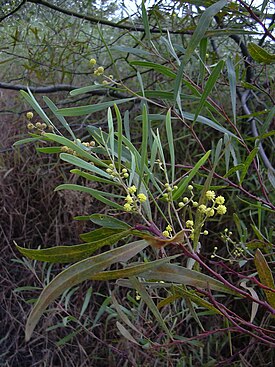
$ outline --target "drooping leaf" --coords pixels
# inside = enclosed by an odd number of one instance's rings
[[[61,153],[60,156],[60,158],[64,161],[69,163],[75,166],[86,170],[91,172],[99,174],[99,175],[108,179],[110,179],[113,177],[101,169],[90,163],[78,157],[73,156],[75,155],[65,153]]]
[[[126,262],[148,246],[145,240],[140,240],[106,252],[102,254],[83,260],[71,266],[63,271],[52,280],[49,284],[42,292],[28,318],[25,331],[26,341],[30,339],[34,329],[43,313],[50,303],[60,296],[66,289],[77,285],[86,280],[91,278],[92,276],[117,262]]]
[[[89,216],[89,218],[92,222],[105,228],[118,229],[122,229],[126,230],[131,228],[128,224],[114,217],[109,216],[104,214],[93,214]]]
[[[123,206],[118,204],[114,201],[112,201],[106,198],[106,196],[117,198],[120,198],[120,196],[107,192],[105,192],[97,190],[84,186],[73,184],[61,184],[55,188],[55,191],[64,190],[69,190],[87,193],[89,194],[98,200],[109,206],[110,206],[118,210],[120,210],[124,211],[124,207]]]
[[[261,63],[267,64],[271,64],[275,62],[275,55],[268,52],[260,46],[257,44],[253,42],[249,42],[247,46],[249,52],[251,56],[256,62]]]
[[[121,232],[123,229],[123,228],[107,228],[103,227],[81,234],[80,233],[80,238],[85,242],[95,242],[99,240],[101,240],[107,237],[112,236],[118,233],[122,233]],[[125,231],[127,228],[124,228]]]
[[[262,284],[272,289],[274,292],[264,289],[264,291],[268,302],[275,310],[275,286],[273,276],[270,268],[265,258],[260,250],[261,249],[257,249],[254,258],[254,260],[260,280]]]
[[[161,266],[155,270],[144,275],[144,278],[148,279],[152,279],[161,281],[177,283],[192,286],[198,288],[215,290],[215,291],[232,294],[238,294],[226,286],[221,282],[209,276],[194,270],[188,269],[178,265],[168,264],[162,266]]]
[[[211,311],[216,314],[221,314],[221,312],[209,302],[205,300],[195,291],[188,291],[188,290],[181,287],[176,286],[172,288],[172,295],[169,296],[158,303],[158,308],[161,308],[169,304],[173,303],[176,299],[186,298],[198,305],[207,309]]]
[[[16,245],[17,249],[25,256],[31,259],[35,260],[48,262],[53,263],[70,263],[74,262],[79,261],[88,257],[93,253],[100,248],[104,246],[110,246],[116,243],[120,240],[130,235],[130,231],[126,230],[109,235],[105,234],[104,238],[98,239],[92,242],[77,245],[63,246],[58,246],[50,248],[42,249],[27,249]]]
[[[63,116],[81,116],[97,112],[104,110],[107,110],[108,107],[112,107],[115,103],[116,105],[126,103],[135,99],[135,97],[130,97],[132,98],[128,98],[117,100],[99,103],[98,104],[82,106],[78,107],[74,107],[59,109],[57,113]]]
[[[170,331],[166,325],[156,305],[152,299],[152,298],[148,293],[146,289],[142,283],[135,277],[132,277],[129,279],[133,286],[137,291],[140,295],[142,299],[146,304],[153,314],[160,325],[170,338],[172,335]]]
[[[151,62],[145,61],[136,61],[136,60],[130,62],[130,65],[139,66],[143,67],[150,68],[164,75],[174,79],[176,78],[176,75],[172,70],[165,66]]]
[[[98,182],[99,182],[116,186],[119,186],[119,183],[115,181],[106,179],[98,176],[93,175],[89,173],[82,171],[78,169],[71,169],[70,172],[84,178],[88,179],[89,181]]]

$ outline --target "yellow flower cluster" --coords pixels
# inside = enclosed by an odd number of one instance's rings
[[[94,75],[99,76],[103,74],[104,72],[104,68],[101,66],[98,67],[98,68],[94,70]]]
[[[117,178],[119,177],[127,179],[129,176],[128,170],[125,168],[122,169],[120,174],[118,173],[114,164],[112,163],[111,162],[106,170],[106,172],[112,176],[112,177]]]
[[[128,193],[124,200],[126,201],[126,202],[123,207],[124,207],[125,211],[130,212],[135,210],[138,206],[138,204],[140,204],[146,201],[147,200],[147,196],[145,194],[141,193],[135,195],[137,189],[135,185],[133,185],[127,189]]]
[[[162,231],[163,236],[169,238],[167,237],[171,237],[171,233],[173,229],[170,224],[169,224],[163,232]]]
[[[33,123],[30,121],[32,120],[34,116],[33,112],[30,111],[26,113],[26,117],[29,122],[26,124],[27,129],[36,134],[44,134],[46,129],[48,128],[49,131],[53,131],[53,130],[52,126],[47,126],[47,124],[39,122]]]
[[[166,192],[163,195],[163,199],[165,199],[165,201],[170,202],[168,201],[172,201],[172,193],[173,191],[178,189],[178,186],[174,185],[175,186],[170,186],[170,184],[169,183],[165,183],[164,186]]]
[[[88,142],[82,142],[82,146],[83,145],[88,148],[90,148],[95,147],[95,143],[96,145],[95,141],[92,141]]]

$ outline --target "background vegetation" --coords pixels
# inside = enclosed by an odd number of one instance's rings
[[[0,161],[1,209],[0,220],[2,271],[0,361],[3,366],[94,366],[132,365],[181,366],[269,366],[274,359],[274,319],[271,315],[273,279],[267,276],[267,270],[274,267],[274,47],[274,5],[270,0],[259,3],[238,0],[230,2],[208,20],[203,18],[206,9],[217,1],[160,1],[145,3],[147,11],[138,2],[135,6],[112,1],[73,1],[15,0],[4,1],[0,10],[1,44],[0,62],[1,66],[1,152]],[[70,173],[71,165],[53,155],[39,154],[33,144],[12,147],[13,143],[28,136],[26,112],[32,108],[19,94],[19,90],[27,90],[28,86],[44,110],[52,115],[41,96],[49,95],[59,109],[94,104],[136,96],[140,97],[119,105],[122,117],[128,116],[132,141],[139,150],[142,137],[140,114],[142,102],[147,102],[152,130],[159,129],[165,156],[169,156],[169,145],[166,138],[164,118],[171,108],[178,177],[184,177],[207,151],[212,149],[212,162],[219,155],[212,182],[227,199],[227,214],[208,223],[209,235],[203,238],[201,256],[204,263],[237,286],[244,279],[243,289],[261,303],[258,308],[249,300],[237,300],[230,296],[223,304],[232,311],[231,318],[223,317],[185,297],[181,297],[163,309],[162,315],[177,338],[173,340],[168,339],[136,291],[125,288],[110,296],[115,287],[114,282],[88,281],[67,291],[48,311],[28,344],[24,339],[24,330],[27,317],[42,288],[62,270],[62,266],[28,260],[19,255],[13,242],[25,248],[49,247],[79,243],[79,234],[98,228],[93,222],[73,221],[74,216],[108,212],[107,206],[87,194],[71,191],[53,191],[61,183],[79,183],[79,179]],[[69,117],[70,126],[79,139],[87,140],[87,124],[108,131],[107,109],[103,108],[91,113]],[[146,338],[141,338],[130,330],[137,343],[133,343],[124,329],[117,330],[116,322],[121,320],[120,309]],[[203,184],[211,166],[208,161],[196,174],[193,183],[198,191]],[[266,259],[264,276],[260,277],[254,261],[257,247]],[[71,90],[92,85],[86,93],[68,95]],[[150,294],[156,301],[166,297],[164,293],[154,291]],[[104,66],[104,75],[94,75],[94,68]],[[165,229],[166,223],[155,214],[159,228]],[[93,188],[103,190],[105,185],[91,183]],[[90,58],[97,59],[97,67],[90,66]],[[131,216],[127,214],[122,218],[132,225]],[[225,227],[232,233],[229,239],[224,232]],[[145,255],[150,259],[155,255],[148,250]],[[32,122],[41,121],[36,112]],[[199,118],[194,122],[194,113],[209,120]],[[68,137],[66,130],[59,126],[62,133]],[[220,138],[223,145],[217,154]],[[206,293],[205,298],[212,302],[210,295]],[[174,250],[167,250],[169,256]]]

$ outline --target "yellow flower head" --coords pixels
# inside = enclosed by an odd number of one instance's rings
[[[210,217],[214,216],[215,212],[213,208],[207,208],[205,213],[207,217]]]
[[[218,196],[215,201],[216,204],[220,205],[224,204],[225,200],[226,199],[222,196]]]
[[[170,236],[169,231],[166,230],[162,232],[163,236],[165,237],[169,237]]]
[[[35,127],[32,123],[28,123],[27,125],[27,129],[30,130],[34,129]]]
[[[33,117],[33,113],[30,111],[26,113],[26,116],[28,120],[31,120]]]
[[[134,194],[137,190],[136,186],[134,185],[130,187],[129,186],[128,190],[130,194]]]
[[[97,62],[95,58],[91,58],[93,59],[89,59],[91,60],[89,62],[91,66],[97,65],[96,64]]]
[[[133,198],[129,195],[127,195],[125,199],[126,202],[127,200],[127,203],[132,204],[133,202]]]
[[[132,211],[132,206],[127,202],[127,203],[123,205],[125,206],[123,206],[125,210],[125,211],[129,212]]]
[[[142,193],[141,193],[137,195],[139,200],[141,203],[146,201],[147,199],[146,195]]]
[[[227,210],[226,206],[224,205],[219,205],[216,210],[217,210],[217,213],[221,215],[225,214]]]
[[[172,230],[172,228],[170,224],[166,227],[167,232],[168,231],[171,232]]]
[[[187,220],[186,223],[186,228],[193,228],[194,224],[193,220]]]
[[[208,190],[205,195],[208,200],[213,200],[215,197],[215,192],[214,191]]]
[[[97,70],[99,76],[100,75],[104,73],[104,68],[101,66],[99,66]]]
[[[206,205],[202,204],[200,205],[199,205],[198,209],[200,213],[204,213],[202,214],[206,213],[207,208]]]

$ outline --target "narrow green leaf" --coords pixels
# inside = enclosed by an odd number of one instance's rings
[[[118,140],[117,145],[117,158],[118,170],[119,172],[121,171],[121,167],[122,149],[122,141],[123,129],[122,118],[119,110],[116,104],[115,103],[114,107],[116,115],[117,121],[118,130],[117,135]]]
[[[109,237],[122,232],[122,229],[127,230],[124,228],[107,228],[103,227],[81,234],[80,233],[80,238],[85,242],[96,242],[103,239],[107,237]]]
[[[95,157],[89,153],[84,149],[85,147],[81,145],[81,143],[78,144],[62,136],[50,133],[47,133],[42,136],[48,138],[49,140],[54,141],[73,150],[81,157],[85,158],[99,166],[108,167],[108,165],[103,163],[101,160]]]
[[[75,134],[74,133],[67,122],[64,117],[59,115],[57,112],[58,112],[58,108],[57,107],[48,97],[44,96],[43,99],[47,105],[57,118],[65,129],[67,130],[74,140],[76,140]]]
[[[172,173],[172,177],[171,181],[174,182],[175,176],[175,160],[174,143],[172,127],[171,122],[171,110],[169,109],[166,116],[166,133],[169,147],[170,157],[171,169]]]
[[[250,42],[247,46],[249,52],[251,56],[256,62],[261,63],[267,64],[271,64],[275,62],[275,55],[268,52],[256,43]]]
[[[246,176],[249,168],[254,159],[258,152],[259,148],[257,147],[255,147],[250,153],[243,164],[243,167],[240,178],[240,184],[242,184],[244,179]]]
[[[25,99],[33,108],[43,120],[48,126],[54,126],[51,121],[40,106],[34,97],[30,90],[28,90],[28,93],[22,90],[20,90],[20,93]]]
[[[158,64],[152,62],[135,60],[136,61],[131,61],[130,64],[131,65],[144,67],[152,69],[164,75],[174,79],[176,78],[176,74],[171,70],[168,67]]]
[[[71,169],[70,172],[79,176],[87,179],[94,182],[99,182],[108,184],[116,186],[120,186],[121,185],[117,182],[112,180],[110,180],[93,175],[90,174],[86,172],[84,172],[78,169]]]
[[[97,167],[95,165],[88,162],[71,154],[64,153],[60,153],[60,158],[64,161],[69,163],[75,166],[86,170],[91,172],[96,173],[108,179],[110,179],[113,177],[108,174],[108,173]]]
[[[148,130],[149,132],[148,125],[148,115],[146,106],[144,103],[142,113],[143,118],[142,121],[142,137],[141,150],[140,157],[141,155],[140,165],[139,180],[138,187],[138,191],[140,190],[141,182],[142,182],[145,168],[145,164],[147,166],[146,162],[148,162],[148,156],[147,152],[148,146]]]
[[[114,149],[114,127],[112,114],[110,106],[108,109],[107,116],[108,126],[109,132],[107,141],[110,146],[112,158],[114,162],[114,154],[115,156]]]
[[[274,290],[275,291],[275,286],[273,276],[270,268],[265,258],[260,250],[261,249],[257,249],[255,255],[254,260],[260,280],[262,284]],[[269,291],[264,289],[264,291],[268,302],[275,310],[275,292]]]
[[[43,148],[39,147],[36,147],[36,151],[41,152],[39,153],[52,154],[60,153],[61,151],[61,147],[57,146],[58,147],[47,147]]]
[[[219,77],[224,65],[224,61],[222,60],[220,60],[213,70],[206,83],[205,86],[203,93],[201,96],[199,106],[198,106],[194,116],[194,122],[196,121],[204,105],[206,100],[211,92],[216,82]]]
[[[128,266],[127,267],[123,269],[115,270],[100,272],[90,277],[91,280],[99,280],[103,281],[121,279],[125,278],[129,278],[133,276],[142,276],[147,272],[157,268],[162,265],[166,263],[169,263],[171,259],[178,257],[178,255],[173,255],[175,256],[172,256],[153,261],[140,263]]]
[[[87,86],[84,87],[75,89],[69,92],[71,93],[68,93],[72,96],[76,96],[82,94],[88,93],[95,90],[104,89],[108,88],[108,85],[104,84],[97,84],[93,85]]]
[[[157,307],[144,286],[139,281],[136,277],[132,277],[129,279],[133,286],[137,291],[140,295],[142,299],[146,304],[153,314],[160,325],[170,338],[172,338],[172,335],[170,331],[167,327]]]
[[[148,279],[152,279],[161,281],[177,283],[192,286],[198,288],[215,290],[215,291],[232,294],[237,294],[221,282],[209,276],[194,270],[188,269],[178,265],[169,264],[165,264],[152,271],[149,272],[142,277]]]
[[[91,278],[95,274],[118,262],[126,262],[148,246],[145,240],[140,240],[106,252],[102,254],[83,260],[71,266],[63,271],[52,280],[49,284],[42,292],[28,318],[25,331],[26,341],[27,341],[31,338],[33,331],[42,315],[50,303],[51,303],[62,294],[65,290]]]
[[[151,38],[151,35],[150,30],[149,21],[146,8],[145,5],[144,0],[142,0],[142,18],[143,24],[145,31],[146,37],[150,42]]]
[[[85,312],[89,304],[92,294],[93,290],[91,286],[86,293],[83,303],[81,310],[80,315],[79,317],[81,318]]]
[[[229,170],[227,172],[223,177],[227,178],[228,177],[229,177],[235,173],[243,170],[244,166],[243,164],[239,164],[233,167]]]
[[[209,27],[212,20],[215,15],[227,4],[227,0],[221,0],[216,2],[205,10],[202,15],[194,32],[190,40],[182,61],[179,69],[177,75],[175,83],[174,92],[174,100],[176,101],[179,93],[182,81],[183,72],[186,65],[190,59],[199,43],[205,35],[206,32]]]
[[[199,115],[196,120],[196,121],[208,126],[224,134],[226,133],[227,134],[230,136],[235,137],[236,139],[240,139],[237,136],[225,128],[219,125],[213,121],[207,118],[200,115]],[[193,121],[195,120],[195,114],[190,113],[188,112],[184,112],[183,110],[182,114],[185,119]]]
[[[106,228],[119,229],[130,229],[131,227],[126,223],[114,217],[109,216],[104,214],[93,214],[89,216],[89,217],[92,222],[96,224]]]
[[[30,143],[38,142],[37,141],[42,139],[40,138],[35,138],[31,137],[29,138],[22,139],[18,141],[17,141],[13,144],[13,148],[14,147]]]
[[[178,299],[184,298],[189,300],[200,306],[212,311],[213,313],[217,314],[221,314],[221,312],[209,302],[200,297],[195,291],[189,291],[185,289],[178,287],[174,286],[172,291],[173,291],[172,295],[164,299],[160,302],[158,303],[158,307],[159,309],[163,307],[172,303]]]
[[[124,323],[137,333],[142,335],[142,334],[133,324],[129,319],[125,313],[125,311],[124,313],[121,306],[118,302],[114,294],[114,292],[111,293],[112,302],[119,316]]]
[[[178,185],[178,189],[175,191],[174,191],[172,196],[174,201],[175,200],[176,200],[182,196],[182,195],[185,191],[188,185],[195,175],[196,175],[200,168],[207,160],[210,155],[211,151],[209,151],[205,153],[205,154],[195,165],[188,174],[188,176],[184,177],[180,182]]]
[[[126,237],[130,235],[130,230],[125,230],[97,240],[96,241],[77,245],[63,246],[58,246],[50,248],[42,249],[27,249],[16,245],[17,249],[25,256],[33,260],[42,261],[52,263],[70,263],[74,262],[79,261],[88,257],[93,253],[100,248],[104,246],[110,246],[116,243],[121,239]]]
[[[199,44],[200,65],[200,74],[199,79],[201,84],[204,85],[204,80],[206,68],[206,56],[208,43],[208,39],[206,37],[202,39],[201,40]]]
[[[121,323],[117,321],[116,324],[117,327],[120,332],[124,338],[125,338],[131,342],[137,345],[139,345],[139,344],[133,337],[129,332]]]
[[[266,120],[263,125],[259,127],[259,134],[260,136],[264,134],[268,131],[271,124],[275,115],[275,106],[273,106],[270,110],[266,119]],[[273,132],[274,134],[274,129]]]
[[[100,103],[92,105],[82,106],[78,107],[74,107],[59,109],[57,113],[63,116],[81,116],[105,110],[109,107],[111,107],[115,104],[121,104],[126,103],[130,101],[132,101],[137,98],[135,97],[131,97],[133,98],[128,98],[117,100]]]
[[[97,190],[87,187],[79,185],[71,184],[64,184],[57,186],[54,191],[65,190],[70,190],[82,192],[85,192],[89,194],[105,204],[114,208],[118,210],[120,210],[124,211],[124,207],[106,198],[105,196],[115,197],[119,197],[118,195],[114,195],[114,194]]]
[[[236,74],[234,65],[230,57],[228,57],[226,61],[227,68],[228,74],[229,83],[230,87],[231,103],[232,107],[233,117],[234,124],[236,125],[236,84],[237,86],[236,78]]]

